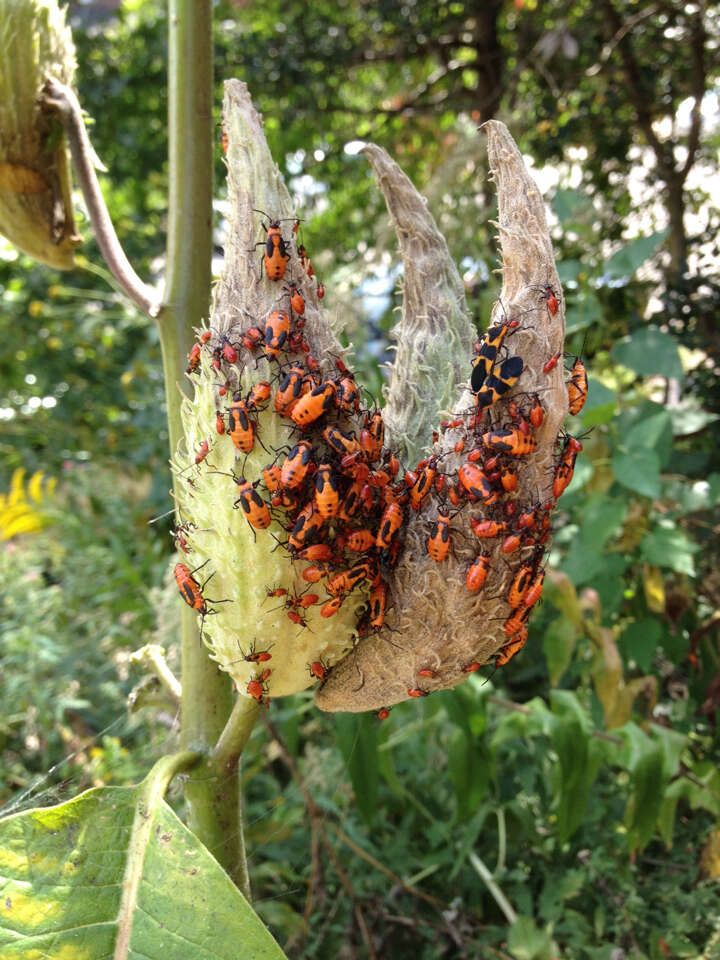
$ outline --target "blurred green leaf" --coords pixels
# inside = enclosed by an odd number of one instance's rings
[[[643,538],[640,544],[640,551],[642,556],[648,563],[692,576],[696,575],[693,556],[699,549],[698,545],[693,543],[682,530],[677,527],[670,521],[664,521],[655,526],[652,531]]]
[[[538,929],[533,918],[525,916],[519,916],[514,924],[509,928],[507,939],[508,949],[513,957],[517,960],[551,960],[553,952],[552,941],[547,931]]]
[[[606,542],[621,531],[628,509],[628,503],[625,499],[609,498],[603,493],[593,493],[587,498],[582,513],[580,529],[580,537],[584,543],[590,545],[596,549],[603,547]]]
[[[451,733],[448,746],[448,768],[455,790],[458,819],[464,819],[477,809],[487,793],[491,766],[488,755],[481,742],[464,734],[461,730],[455,728]]]
[[[660,459],[655,451],[641,448],[627,453],[616,453],[611,460],[611,466],[612,472],[618,482],[629,489],[653,499],[660,496]]]
[[[552,202],[552,210],[566,229],[569,224],[579,225],[592,219],[593,215],[592,199],[584,192],[567,188],[556,189]]]
[[[570,336],[581,331],[589,329],[598,324],[603,322],[604,317],[602,305],[593,292],[589,291],[574,298],[566,320],[566,336]],[[581,345],[576,348],[581,350]]]
[[[377,813],[378,764],[377,757],[378,725],[374,715],[339,713],[335,720],[336,737],[350,776],[358,807],[366,823],[371,826]]]
[[[633,660],[641,671],[646,672],[650,670],[656,650],[660,643],[664,632],[660,623],[655,617],[647,617],[629,623],[623,631],[618,646],[624,656],[625,661]]]
[[[689,436],[702,430],[710,424],[720,419],[720,415],[701,408],[699,399],[695,396],[685,397],[680,405],[668,408],[668,412],[672,420],[673,434],[677,436]]]
[[[588,394],[585,406],[580,414],[585,428],[611,422],[617,407],[616,393],[594,377],[588,376]]]
[[[684,375],[676,338],[654,327],[641,328],[613,345],[611,352],[613,360],[642,376],[657,375],[682,380]]]
[[[561,616],[554,619],[546,629],[543,636],[543,650],[547,663],[550,682],[552,686],[556,686],[570,663],[576,640],[576,629],[572,622],[565,617]]]
[[[670,231],[664,230],[645,237],[638,238],[618,250],[603,266],[603,275],[612,278],[631,277],[639,267],[652,257],[658,248],[664,241]]]
[[[663,750],[659,744],[653,743],[637,760],[631,771],[631,781],[632,791],[626,810],[625,820],[628,830],[627,840],[629,849],[633,851],[644,848],[651,838],[661,810],[664,794],[663,759]]]

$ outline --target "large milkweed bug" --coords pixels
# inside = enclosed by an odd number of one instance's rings
[[[571,371],[571,377],[567,384],[569,407],[569,411],[571,415],[576,415],[580,413],[584,406],[587,398],[588,382],[586,369],[581,359],[577,356]]]
[[[331,578],[326,585],[327,592],[332,596],[349,593],[365,579],[367,578],[368,568],[367,564],[361,562],[346,570],[341,571]]]
[[[477,499],[482,499],[486,505],[491,505],[497,501],[498,495],[492,488],[490,481],[488,477],[481,468],[472,463],[465,462],[460,468],[458,472],[458,477],[462,485],[469,494]]]
[[[191,571],[184,563],[177,563],[174,567],[174,577],[181,595],[187,604],[194,610],[204,616],[207,614],[207,603],[202,593],[202,589],[193,576],[193,575],[199,567]]]
[[[413,510],[419,510],[422,504],[432,488],[436,473],[437,457],[434,456],[429,458],[426,465],[419,469],[417,473],[416,479],[410,490],[410,504]]]
[[[546,572],[543,567],[536,575],[532,583],[529,587],[523,599],[523,606],[529,609],[534,606],[538,601],[542,595],[545,576]]]
[[[532,394],[532,404],[530,408],[528,416],[531,424],[535,429],[542,425],[544,417],[544,410],[537,394]]]
[[[450,548],[450,516],[440,512],[433,524],[430,535],[427,541],[427,551],[430,557],[436,562],[441,562],[445,560]]]
[[[294,282],[290,282],[289,285],[290,303],[293,310],[298,316],[302,316],[305,311],[305,301],[297,289],[297,284]]]
[[[311,444],[306,441],[299,441],[290,451],[281,467],[281,486],[290,489],[294,489],[300,486],[307,475],[313,452]]]
[[[376,539],[376,546],[381,549],[386,549],[390,547],[395,536],[402,525],[403,521],[403,515],[401,507],[396,503],[391,503],[385,509],[382,515],[380,525]]]
[[[318,466],[315,478],[315,501],[318,513],[326,520],[336,516],[339,506],[339,496],[337,479],[333,474],[331,464],[323,463]]]
[[[529,607],[521,607],[514,612],[510,618],[504,623],[503,630],[505,634],[509,637],[516,635],[525,625],[531,611]]]
[[[543,366],[543,373],[550,373],[556,366],[559,360],[562,355],[562,351],[561,351],[551,356]]]
[[[500,429],[495,431],[491,431],[482,435],[482,441],[485,446],[493,450],[515,456],[524,456],[533,452],[536,447],[535,437],[525,435],[518,429]]]
[[[476,403],[479,410],[487,409],[495,403],[514,386],[522,373],[524,365],[522,358],[518,356],[509,357],[498,367],[494,367],[492,372],[487,377],[482,388],[476,395]]]
[[[321,617],[325,618],[329,618],[338,612],[344,601],[344,595],[340,595],[332,598],[323,605],[320,612]]]
[[[335,453],[341,456],[346,456],[357,453],[361,450],[359,443],[353,433],[348,433],[334,426],[327,426],[322,433],[323,438]]]
[[[297,517],[288,541],[289,548],[293,551],[298,551],[307,545],[306,541],[317,535],[320,531],[324,521],[317,515],[314,501],[309,501]]]
[[[470,566],[467,572],[466,579],[466,587],[472,592],[479,590],[484,584],[490,568],[490,555],[484,552],[479,554]]]
[[[290,415],[293,421],[299,426],[304,427],[317,420],[329,411],[337,399],[337,390],[333,381],[326,381],[313,389],[309,394],[305,394],[292,409]]]
[[[241,398],[240,394],[236,393],[233,400],[228,409],[231,427],[228,434],[233,443],[241,452],[248,454],[253,450],[257,427],[254,421],[249,417],[246,401]]]
[[[387,584],[382,580],[372,587],[370,597],[370,626],[375,632],[379,632],[384,625],[384,621],[387,598]]]
[[[201,344],[196,342],[192,347],[188,356],[188,365],[186,369],[186,373],[191,374],[196,370],[199,365],[201,356]]]
[[[305,385],[304,381],[305,371],[301,366],[293,365],[286,371],[276,391],[274,399],[274,405],[276,412],[283,416],[289,416],[293,408],[302,395]]]
[[[535,566],[533,562],[526,562],[516,571],[506,595],[506,599],[511,609],[516,609],[522,604],[531,582],[535,570]]]
[[[507,664],[523,647],[527,641],[528,631],[526,627],[521,627],[513,638],[502,647],[495,662],[496,667],[501,667]]]
[[[264,329],[264,340],[266,359],[276,358],[286,342],[290,331],[290,318],[287,312],[281,310],[277,310],[270,313],[266,321]]]
[[[297,557],[302,560],[312,563],[318,563],[331,562],[333,554],[332,549],[328,544],[321,543],[309,546],[303,549],[297,550]]]
[[[558,499],[570,483],[573,477],[575,462],[578,454],[582,449],[582,444],[573,437],[568,435],[565,440],[555,471],[552,490],[554,499]]]
[[[375,546],[376,539],[376,535],[367,529],[360,529],[351,532],[347,535],[345,543],[345,548],[353,552],[360,553],[366,552]]]
[[[251,526],[257,529],[265,529],[271,524],[271,514],[268,506],[255,489],[255,485],[246,480],[242,477],[238,477],[233,474],[224,474],[220,471],[213,472],[231,477],[237,485],[238,496],[234,503],[236,509],[239,504]],[[255,484],[260,483],[259,479]]]
[[[337,385],[337,392],[339,408],[346,413],[359,412],[360,402],[360,396],[359,391],[352,376],[348,373],[343,373]]]
[[[287,245],[282,236],[280,228],[280,220],[273,220],[263,211],[253,208],[255,212],[260,213],[268,217],[268,225],[261,221],[262,226],[266,233],[266,239],[254,246],[265,245],[265,250],[262,259],[268,278],[273,281],[278,281],[284,276],[289,258]]]
[[[478,393],[482,388],[486,378],[491,374],[497,359],[498,352],[506,335],[509,331],[511,325],[509,321],[505,320],[492,325],[485,334],[476,352],[477,356],[473,363],[470,382],[472,393]]]

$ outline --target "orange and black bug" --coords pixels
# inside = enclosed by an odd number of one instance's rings
[[[321,463],[318,467],[315,477],[315,501],[318,513],[326,520],[336,516],[339,506],[339,495],[337,479],[333,474],[331,464]]]
[[[186,369],[186,373],[190,374],[194,372],[197,368],[199,366],[201,354],[201,343],[194,343],[191,349],[188,358],[188,365]]]
[[[242,345],[247,349],[251,351],[263,341],[264,337],[264,328],[256,327],[252,327],[247,330],[240,333],[240,336]]]
[[[524,364],[522,358],[517,356],[507,358],[499,367],[494,367],[492,372],[487,376],[481,390],[476,393],[476,403],[479,410],[485,410],[491,406],[514,387],[523,371]]]
[[[429,696],[429,691],[424,690],[419,688],[411,688],[407,690],[407,695],[412,698],[420,698]]]
[[[529,607],[522,607],[515,611],[509,619],[504,623],[503,630],[505,634],[509,637],[516,635],[525,625],[531,611]]]
[[[507,492],[513,492],[517,489],[518,483],[518,473],[508,466],[503,466],[500,470],[500,478],[503,489]]]
[[[263,478],[266,489],[271,493],[277,492],[280,488],[282,483],[281,468],[276,464],[266,465],[263,471]]]
[[[225,433],[225,423],[223,415],[220,411],[216,411],[216,429],[217,433],[221,435]]]
[[[352,376],[348,373],[343,373],[337,385],[337,391],[339,408],[345,413],[358,412],[360,407],[360,396],[359,391]]]
[[[233,364],[237,362],[238,357],[236,348],[231,344],[227,337],[224,334],[221,338],[221,350],[223,358],[229,363]]]
[[[288,540],[288,544],[291,551],[299,551],[307,545],[307,541],[317,535],[322,528],[323,520],[316,513],[314,501],[310,501],[301,511],[296,520]]]
[[[536,447],[535,437],[525,435],[518,429],[500,429],[486,433],[482,437],[482,441],[485,446],[493,450],[515,456],[524,456],[533,452]]]
[[[338,517],[342,520],[349,521],[354,517],[361,505],[361,498],[362,492],[365,486],[365,481],[362,477],[358,477],[351,485],[347,491],[338,512]]]
[[[321,659],[308,664],[308,668],[311,678],[320,680],[323,685],[328,678],[329,667]]]
[[[497,501],[498,495],[492,488],[491,484],[487,476],[481,468],[472,463],[465,463],[460,468],[458,472],[458,476],[462,485],[469,494],[477,499],[482,499],[486,505],[491,505]]]
[[[533,394],[532,399],[532,404],[530,408],[528,416],[531,424],[535,429],[542,425],[544,417],[544,410],[537,394]]]
[[[491,374],[497,359],[498,352],[506,335],[509,331],[511,324],[507,321],[500,321],[489,328],[476,351],[477,356],[473,363],[473,367],[470,381],[472,393],[477,393],[482,389],[486,378]]]
[[[246,402],[247,408],[261,410],[267,405],[271,394],[271,384],[266,381],[260,381],[254,385],[250,391]]]
[[[304,387],[304,379],[305,373],[303,368],[299,366],[291,366],[284,375],[275,394],[274,403],[276,412],[283,416],[289,416],[293,408],[302,395]]]
[[[330,574],[331,568],[329,564],[317,565],[311,565],[301,572],[301,576],[304,581],[308,583],[316,583]]]
[[[462,668],[463,672],[468,673],[477,672],[482,666],[478,661],[474,661],[467,665]]]
[[[527,641],[528,631],[526,627],[521,627],[514,637],[502,647],[495,662],[496,667],[501,667],[507,664],[523,647]]]
[[[516,534],[512,534],[504,540],[501,546],[501,551],[506,554],[509,554],[513,552],[520,546],[522,538]]]
[[[469,522],[472,529],[477,537],[483,539],[496,537],[507,530],[507,524],[503,522],[488,520],[481,520],[471,517]]]
[[[241,398],[240,394],[236,393],[228,411],[231,426],[228,433],[233,443],[241,452],[248,454],[253,450],[257,427],[254,421],[249,417],[246,401]]]
[[[311,444],[305,441],[300,441],[291,450],[281,467],[281,484],[283,488],[293,489],[299,487],[307,475],[313,452]]]
[[[567,436],[561,452],[560,458],[555,471],[552,490],[554,498],[558,499],[570,483],[574,473],[575,462],[578,454],[582,448],[582,444],[577,440],[571,436]]]
[[[302,316],[305,311],[305,301],[297,289],[297,284],[294,282],[290,282],[289,285],[290,303],[293,310],[298,316]]]
[[[563,352],[560,351],[552,356],[547,360],[543,366],[543,372],[548,373],[555,368]]]
[[[375,411],[366,421],[366,428],[370,435],[371,439],[371,443],[370,448],[365,450],[366,456],[369,462],[373,462],[379,459],[381,454],[384,443],[384,423],[382,415],[379,411]]]
[[[379,583],[372,587],[370,597],[370,626],[375,632],[379,632],[384,625],[384,621],[387,598],[387,585],[382,579]]]
[[[569,411],[571,415],[578,415],[584,407],[587,396],[588,386],[588,382],[586,369],[581,359],[577,357],[572,367],[570,380],[568,381],[567,386],[569,405]]]
[[[306,250],[303,244],[300,244],[297,249],[298,256],[300,261],[301,267],[308,277],[311,278],[314,274],[314,270],[312,264],[307,255]]]
[[[195,465],[199,465],[207,456],[209,452],[209,444],[208,440],[204,440],[201,444],[199,450],[195,457]]]
[[[425,466],[419,469],[417,475],[416,479],[410,490],[410,504],[413,510],[419,510],[422,504],[432,488],[435,479],[436,471],[437,457],[434,456],[429,458]]]
[[[260,662],[266,662],[271,659],[271,655],[268,650],[256,652],[255,642],[254,641],[247,653],[244,655],[242,659],[247,662],[257,663]]]
[[[354,434],[346,432],[336,427],[330,426],[324,429],[322,433],[323,438],[335,453],[342,456],[347,456],[359,452],[361,448]]]
[[[526,562],[516,571],[506,595],[506,600],[512,610],[518,608],[523,602],[531,583],[535,570],[535,566],[533,562]]]
[[[450,538],[450,517],[444,513],[439,513],[434,523],[427,541],[427,551],[432,560],[436,562],[441,562],[445,560],[449,551],[451,543]]]
[[[230,601],[211,601],[203,596],[202,591],[204,585],[199,585],[193,574],[209,561],[205,561],[205,563],[191,571],[184,563],[177,563],[174,567],[174,575],[180,594],[189,606],[204,617],[208,614],[207,602],[221,603]]]
[[[331,547],[326,543],[313,545],[297,551],[297,558],[313,563],[322,563],[331,561],[333,553]]]
[[[545,300],[549,313],[554,316],[557,314],[559,307],[559,303],[556,295],[553,289],[550,285],[547,284],[543,286],[543,297]]]
[[[254,488],[260,481],[255,481],[254,485],[242,477],[238,477],[233,474],[223,474],[232,478],[236,484],[238,496],[234,503],[235,510],[240,505],[250,525],[256,529],[265,529],[271,524],[271,517],[269,507]],[[213,471],[217,473],[223,473],[220,471]]]
[[[530,585],[523,599],[523,606],[529,609],[534,606],[538,601],[542,595],[545,576],[546,572],[544,568],[539,571]]]
[[[276,358],[286,342],[290,331],[290,318],[287,312],[280,310],[276,310],[271,313],[267,319],[264,330],[264,334],[265,354],[267,359]]]
[[[472,592],[479,590],[484,584],[490,568],[490,555],[487,553],[480,553],[470,566],[466,576],[466,586]]]
[[[365,563],[358,563],[346,570],[341,571],[331,578],[326,585],[326,590],[331,596],[344,595],[349,593],[365,579],[369,569]]]
[[[390,547],[395,536],[403,523],[403,513],[401,507],[396,503],[392,503],[387,506],[382,515],[379,529],[376,538],[376,546],[381,549],[386,549]]]
[[[376,539],[376,535],[367,529],[360,529],[351,532],[346,536],[345,547],[352,552],[361,553],[367,552],[375,546]]]
[[[267,685],[267,680],[271,673],[270,669],[266,669],[258,676],[247,684],[247,693],[261,705],[264,701],[266,704],[270,701],[266,696],[268,690]]]
[[[321,618],[329,618],[339,611],[344,601],[344,595],[335,596],[324,604],[320,611]]]
[[[299,426],[304,427],[317,420],[329,411],[337,400],[337,390],[333,381],[326,381],[313,389],[310,393],[303,396],[293,408],[290,414],[293,421]]]
[[[273,220],[263,211],[255,209],[253,210],[268,217],[268,225],[261,221],[262,226],[266,233],[266,240],[255,245],[265,245],[265,250],[262,259],[268,278],[273,281],[278,281],[284,276],[289,258],[287,245],[282,236],[280,228],[280,220]]]

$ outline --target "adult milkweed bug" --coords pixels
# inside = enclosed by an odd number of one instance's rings
[[[297,517],[288,541],[288,545],[292,551],[298,551],[306,546],[306,541],[317,535],[322,528],[323,520],[316,513],[314,501],[309,501]]]
[[[262,226],[266,233],[266,239],[255,245],[265,245],[265,250],[262,259],[268,278],[273,281],[278,281],[284,276],[289,258],[287,245],[282,236],[280,228],[280,220],[273,220],[263,211],[253,208],[255,212],[260,213],[268,217],[268,225],[261,221]]]
[[[524,365],[522,358],[517,356],[507,358],[499,367],[494,367],[492,372],[487,377],[482,388],[476,395],[476,402],[478,410],[485,410],[494,404],[514,386],[522,373]]]
[[[276,358],[286,342],[290,331],[290,318],[287,312],[281,310],[277,310],[270,313],[265,324],[264,333],[265,354],[267,359]]]
[[[525,435],[518,429],[500,429],[482,434],[482,442],[488,448],[514,456],[524,456],[533,452],[536,447],[535,437]]]
[[[526,607],[522,607],[515,611],[509,619],[504,623],[503,630],[508,637],[511,637],[518,633],[524,626],[530,614],[530,608]]]
[[[410,490],[410,504],[413,510],[419,510],[422,504],[432,488],[436,473],[436,466],[438,458],[434,456],[429,458],[426,465],[418,470],[416,479]]]
[[[335,453],[342,456],[350,455],[361,451],[360,445],[353,433],[348,433],[334,426],[329,426],[324,429],[322,433],[323,438]]]
[[[315,477],[315,501],[318,513],[326,520],[336,516],[339,506],[339,496],[337,479],[333,474],[331,465],[327,463],[321,463],[318,467]]]
[[[290,415],[293,421],[299,426],[304,427],[315,421],[328,412],[337,400],[337,390],[333,381],[326,381],[313,389],[309,394],[305,394],[292,409]]]
[[[177,563],[174,567],[174,577],[181,595],[187,604],[194,610],[204,616],[207,614],[207,604],[205,599],[202,594],[202,589],[193,576],[195,570],[191,571],[184,563]]]
[[[510,329],[510,323],[506,321],[500,321],[489,328],[476,351],[477,356],[473,363],[470,382],[472,393],[478,393],[482,388],[486,378],[491,374],[497,358],[498,352],[506,335]]]
[[[237,477],[233,474],[226,474],[236,482],[238,496],[234,503],[235,508],[240,505],[250,525],[256,529],[265,529],[271,524],[271,514],[268,506],[255,489],[255,486],[243,477]],[[255,481],[256,485],[261,481]]]
[[[534,562],[526,562],[517,570],[508,589],[506,597],[507,602],[512,609],[516,609],[522,604],[531,582],[535,568]]]
[[[439,513],[434,523],[427,541],[427,551],[430,557],[436,562],[441,562],[445,560],[450,548],[450,517],[445,514]]]
[[[305,385],[304,379],[305,373],[301,366],[294,365],[289,368],[284,375],[276,391],[274,399],[274,405],[276,412],[283,416],[289,416],[293,408],[302,395]]]
[[[569,411],[571,415],[576,415],[580,413],[584,406],[587,398],[588,382],[586,369],[581,359],[577,357],[573,365],[570,379],[567,384],[569,407]]]
[[[305,441],[299,441],[290,451],[281,467],[281,487],[292,489],[299,487],[307,475],[313,452],[311,444]]]
[[[472,592],[479,590],[484,584],[490,569],[490,555],[487,553],[480,553],[470,566],[467,572],[466,579],[466,587]]]
[[[367,568],[364,563],[359,563],[346,570],[341,571],[331,578],[326,585],[326,590],[331,596],[344,595],[352,591],[362,580],[366,579]]]
[[[551,315],[555,316],[557,314],[559,307],[559,303],[556,295],[553,289],[548,283],[543,286],[543,297],[546,302],[547,308]]]

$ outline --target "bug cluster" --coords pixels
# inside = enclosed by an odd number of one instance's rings
[[[580,441],[564,435],[552,478],[552,497],[542,500],[538,492],[523,489],[521,463],[537,449],[535,433],[543,424],[544,410],[540,393],[518,393],[524,366],[521,356],[509,354],[506,341],[528,321],[523,316],[495,321],[475,347],[470,380],[475,405],[449,421],[441,422],[432,453],[413,468],[404,468],[386,444],[382,412],[363,403],[362,393],[344,362],[335,356],[314,357],[305,336],[305,298],[315,272],[302,244],[297,244],[298,219],[293,221],[292,238],[284,239],[280,220],[268,218],[260,268],[271,283],[286,282],[274,308],[263,318],[231,333],[203,332],[189,354],[188,374],[198,371],[204,351],[218,379],[215,436],[206,438],[194,454],[194,465],[204,463],[218,442],[235,446],[235,466],[229,474],[235,485],[235,507],[241,510],[255,537],[275,538],[278,547],[288,553],[305,587],[299,590],[267,583],[266,597],[278,599],[292,623],[308,630],[308,610],[318,608],[320,617],[329,620],[349,601],[357,611],[356,636],[389,629],[384,618],[391,602],[390,575],[402,551],[406,526],[411,515],[427,524],[426,553],[431,562],[441,564],[454,549],[455,536],[475,545],[465,572],[465,588],[474,595],[501,581],[509,612],[502,624],[507,640],[496,655],[496,666],[505,665],[525,644],[529,614],[543,592],[545,548],[550,536],[550,517],[557,499],[571,480]],[[257,702],[268,704],[271,652],[252,648],[241,657],[259,668],[245,689]],[[179,564],[178,585],[185,600],[204,616],[210,612],[191,570]],[[577,357],[568,387],[571,412],[580,412],[588,388],[583,365]],[[266,410],[281,424],[286,442],[279,447],[265,446],[260,417]],[[260,446],[269,456],[260,476],[245,478],[247,457],[257,458]],[[332,667],[319,658],[307,664],[310,677],[325,683]],[[406,690],[409,698],[427,696],[421,680],[437,676],[435,669],[419,668],[417,685]],[[254,369],[265,360],[266,378],[241,389],[242,371]],[[551,287],[545,286],[542,308],[557,314],[558,301]],[[481,668],[479,658],[461,667],[466,674]],[[560,357],[545,365],[548,375]],[[184,533],[175,531],[182,548]]]

